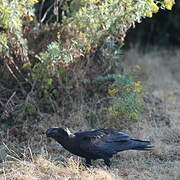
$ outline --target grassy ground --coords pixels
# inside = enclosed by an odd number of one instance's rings
[[[21,179],[25,180],[40,179],[50,179],[105,180],[123,179],[126,180],[176,180],[180,179],[180,118],[180,73],[179,69],[180,65],[180,51],[173,52],[161,51],[155,50],[142,56],[135,48],[125,53],[124,62],[125,67],[134,67],[134,65],[139,65],[141,69],[137,76],[143,82],[145,90],[150,93],[146,94],[144,98],[145,104],[145,111],[138,122],[131,124],[129,128],[120,129],[136,138],[147,140],[151,140],[155,147],[152,152],[141,152],[131,151],[120,153],[112,159],[112,165],[111,169],[107,169],[104,165],[102,161],[95,162],[93,168],[84,168],[80,163],[80,159],[70,154],[59,145],[53,141],[46,138],[41,134],[47,127],[59,125],[62,121],[56,115],[42,114],[38,119],[33,119],[31,124],[24,124],[23,128],[13,127],[5,132],[1,132],[2,139],[4,144],[0,148],[3,155],[3,149],[6,156],[6,161],[0,164],[0,179]],[[82,129],[86,129],[91,128],[85,123],[81,123],[82,117],[81,110],[69,117],[69,121],[72,122],[71,118],[80,124]]]

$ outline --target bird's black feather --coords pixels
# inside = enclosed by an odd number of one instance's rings
[[[72,153],[81,157],[85,157],[87,164],[90,164],[92,159],[93,160],[100,159],[104,159],[105,164],[109,166],[110,166],[110,158],[115,154],[121,151],[128,150],[142,150],[146,151],[151,149],[150,143],[149,141],[145,141],[133,139],[127,134],[111,129],[100,129],[96,130],[79,132],[72,134],[68,131],[60,127],[59,128],[55,127],[57,128],[49,128],[46,132],[47,137],[51,137],[61,144],[63,147]]]

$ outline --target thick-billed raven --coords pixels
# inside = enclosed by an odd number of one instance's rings
[[[73,134],[67,129],[65,129],[61,127],[52,127],[54,128],[49,128],[46,132],[46,136],[52,138],[62,145],[65,149],[72,153],[81,157],[84,157],[86,160],[86,165],[89,166],[91,165],[91,160],[102,159],[103,159],[106,165],[110,167],[111,161],[110,163],[110,158],[115,154],[121,151],[128,150],[141,150],[146,151],[151,149],[150,142],[148,141],[144,141],[133,139],[127,134],[111,129],[101,129],[89,131],[78,132]]]

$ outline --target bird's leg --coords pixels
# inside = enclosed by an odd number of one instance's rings
[[[104,163],[109,167],[110,167],[111,163],[110,159],[104,159]]]
[[[87,167],[89,167],[93,164],[91,164],[91,159],[86,159],[86,162],[85,163]]]

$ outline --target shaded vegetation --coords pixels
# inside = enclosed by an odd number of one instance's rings
[[[118,118],[122,121],[133,120],[137,120],[142,110],[142,89],[139,81],[136,82],[130,72],[124,70],[121,64],[121,48],[123,45],[127,30],[133,26],[135,22],[140,22],[141,19],[154,13],[158,12],[159,8],[171,9],[175,1],[151,1],[147,0],[141,1],[110,0],[102,1],[98,0],[78,1],[39,1],[33,0],[26,2],[26,0],[12,1],[7,6],[7,0],[1,1],[1,17],[0,21],[2,30],[0,33],[1,44],[0,45],[1,52],[0,57],[2,61],[0,73],[3,75],[0,91],[6,93],[0,98],[1,102],[0,110],[2,114],[1,118],[13,118],[13,122],[22,122],[29,116],[37,116],[41,113],[56,113],[62,117],[68,117],[70,113],[78,111],[80,107],[76,104],[84,104],[83,114],[87,114],[87,120],[93,121],[90,123],[95,125],[99,118],[105,120],[112,118]],[[94,111],[89,111],[90,107],[93,107]],[[113,94],[113,91],[119,92]],[[108,77],[112,77],[109,81]],[[48,3],[52,4],[49,7]]]
[[[180,38],[178,34],[180,30],[180,25],[179,21],[180,17],[180,2],[176,0],[176,5],[174,6],[173,7],[172,11],[168,11],[160,10],[160,12],[154,15],[152,19],[148,18],[144,20],[140,24],[136,24],[136,28],[129,31],[128,34],[126,41],[126,45],[128,46],[133,44],[140,43],[141,48],[145,51],[150,46],[159,46],[164,48],[175,47],[180,47]]]

